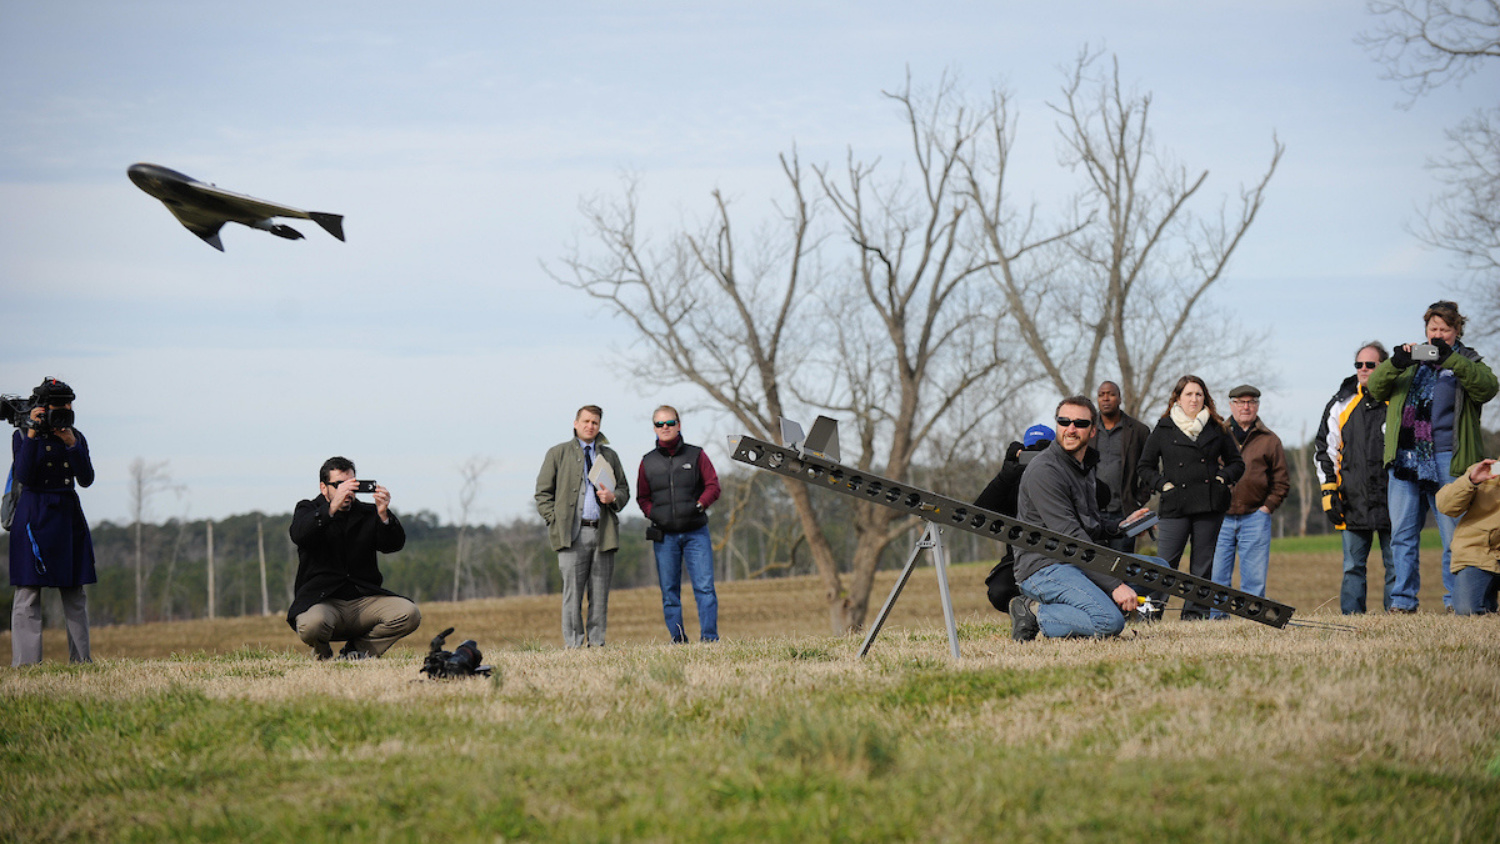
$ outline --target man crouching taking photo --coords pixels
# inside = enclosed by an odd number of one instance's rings
[[[356,480],[354,463],[340,456],[326,460],[319,472],[320,496],[297,503],[289,533],[300,554],[294,598],[286,619],[319,660],[332,658],[331,641],[346,641],[339,659],[359,659],[382,656],[395,642],[418,628],[421,616],[415,603],[382,587],[383,578],[377,562],[377,553],[393,553],[404,547],[405,535],[401,524],[389,507],[391,495],[384,486]],[[373,492],[373,504],[354,499],[357,492]]]

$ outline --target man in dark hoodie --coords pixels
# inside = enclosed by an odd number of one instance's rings
[[[652,414],[657,439],[655,447],[643,456],[638,472],[637,503],[652,525],[647,534],[653,541],[666,626],[673,642],[687,642],[681,603],[681,580],[684,567],[692,585],[697,607],[701,642],[718,641],[717,601],[713,578],[714,564],[707,509],[719,498],[720,488],[716,472],[704,449],[688,444],[682,439],[680,415],[674,407],[663,405]]]
[[[1119,535],[1120,520],[1102,514],[1098,500],[1096,469],[1099,455],[1089,447],[1097,429],[1098,415],[1091,400],[1083,395],[1064,399],[1056,410],[1057,437],[1051,446],[1032,459],[1021,481],[1017,518],[1088,542],[1100,542]],[[1022,594],[1011,602],[1012,639],[1027,642],[1041,633],[1051,638],[1116,636],[1123,630],[1125,614],[1137,608],[1137,594],[1127,583],[1106,574],[1083,570],[1033,551],[1020,550],[1016,559],[1016,577]],[[1128,515],[1127,519],[1146,514],[1144,507]]]

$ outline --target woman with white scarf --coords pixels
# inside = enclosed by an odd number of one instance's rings
[[[1185,549],[1191,540],[1190,574],[1210,580],[1218,533],[1231,500],[1231,488],[1244,472],[1244,462],[1223,418],[1217,412],[1204,380],[1191,374],[1178,380],[1165,413],[1146,441],[1136,472],[1142,484],[1160,494],[1157,555],[1178,569]],[[1207,618],[1209,607],[1189,602],[1182,609],[1183,619]],[[1166,596],[1159,593],[1154,596],[1158,601]]]

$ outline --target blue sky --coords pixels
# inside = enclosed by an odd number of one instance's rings
[[[129,462],[164,460],[185,494],[158,498],[154,516],[218,517],[256,509],[281,512],[314,493],[317,464],[340,452],[392,489],[396,509],[454,515],[459,464],[474,454],[496,459],[479,502],[486,519],[525,515],[541,453],[568,434],[574,408],[593,401],[605,406],[604,429],[631,467],[650,444],[649,411],[661,401],[694,408],[703,400],[688,389],[642,393],[623,379],[623,362],[638,351],[623,326],[544,274],[582,233],[579,197],[617,193],[622,172],[640,177],[647,225],[660,233],[703,214],[716,187],[753,223],[781,187],[776,156],[796,144],[805,162],[839,161],[846,151],[901,160],[903,127],[880,91],[956,71],[973,95],[1003,82],[1020,111],[1019,181],[1046,209],[1075,183],[1056,163],[1052,113],[1065,66],[1086,43],[1118,55],[1124,80],[1152,93],[1155,138],[1191,169],[1209,169],[1209,194],[1232,197],[1266,167],[1274,133],[1288,148],[1263,210],[1215,299],[1249,330],[1266,330],[1264,416],[1290,443],[1303,441],[1362,340],[1412,341],[1426,303],[1458,292],[1445,257],[1425,251],[1402,227],[1434,188],[1423,162],[1443,151],[1443,129],[1500,93],[1494,71],[1401,109],[1402,95],[1353,39],[1370,22],[1356,2],[760,3],[362,3],[0,2],[0,391],[24,393],[49,373],[72,382],[101,479],[83,498],[91,519],[126,519]],[[241,193],[346,216],[347,244],[305,223],[306,241],[289,242],[236,226],[225,230],[223,255],[199,242],[124,176],[132,162],[157,162]],[[725,464],[724,423],[703,412],[687,413],[687,435]]]

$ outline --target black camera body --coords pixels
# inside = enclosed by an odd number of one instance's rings
[[[69,404],[77,398],[71,386],[49,375],[33,391],[29,398],[8,394],[0,395],[0,418],[19,429],[32,430],[45,434],[55,429],[73,427],[75,418],[72,408],[52,406]],[[47,408],[41,419],[33,421],[30,414],[38,407]]]
[[[45,404],[34,399],[7,394],[0,397],[0,418],[19,429],[36,431],[44,434],[58,428],[72,428],[75,420],[74,411],[68,408],[47,408],[41,419],[33,421],[31,417],[32,410]]]
[[[451,652],[443,649],[446,637],[454,632],[454,628],[450,627],[441,632],[431,641],[430,650],[419,673],[425,674],[432,679],[447,679],[474,676],[489,676],[493,670],[492,666],[481,664],[482,654],[474,640],[466,640],[460,644]]]

